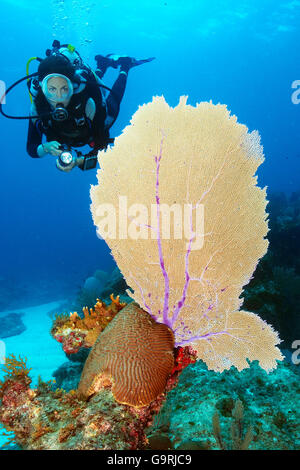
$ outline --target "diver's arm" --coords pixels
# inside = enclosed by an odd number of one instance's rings
[[[47,154],[43,151],[42,143],[42,133],[40,125],[40,121],[35,121],[35,123],[34,124],[30,118],[29,123],[27,141],[27,147],[26,145],[27,153],[33,158],[40,158]]]
[[[42,136],[43,134],[40,120],[36,118],[32,118],[29,122],[28,134],[27,143],[27,151],[30,156],[34,158],[41,158],[47,154],[42,144]],[[35,116],[38,114],[36,108],[34,100],[31,105],[30,115]]]
[[[42,137],[43,133],[41,127],[40,121],[36,121],[34,124],[30,119],[29,123],[27,143],[27,151],[30,156],[34,158],[41,158],[48,154],[54,155],[55,156],[59,156],[61,152],[60,146],[62,145],[58,142],[54,141],[42,143]]]

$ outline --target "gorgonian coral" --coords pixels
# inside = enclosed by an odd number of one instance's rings
[[[264,159],[258,131],[249,133],[247,127],[238,123],[236,117],[229,114],[226,106],[203,102],[194,107],[186,105],[186,99],[182,98],[178,106],[172,109],[161,96],[139,108],[113,148],[99,154],[100,169],[97,174],[99,185],[91,187],[92,215],[99,235],[106,240],[127,283],[134,292],[129,294],[154,320],[171,328],[175,336],[175,346],[191,345],[210,368],[220,372],[233,366],[241,370],[249,366],[247,360],[258,360],[261,367],[268,371],[276,367],[276,361],[283,358],[278,348],[279,338],[274,329],[253,313],[241,310],[243,286],[249,282],[259,260],[267,252],[268,242],[265,238],[268,230],[266,208],[266,190],[258,187],[255,172]]]

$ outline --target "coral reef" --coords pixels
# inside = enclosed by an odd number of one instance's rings
[[[126,303],[121,303],[118,295],[115,299],[112,293],[110,297],[111,302],[108,306],[97,298],[97,302],[93,308],[83,307],[83,318],[79,316],[77,312],[70,313],[69,316],[65,314],[60,314],[56,315],[51,332],[54,339],[61,343],[64,351],[68,354],[76,354],[82,348],[91,348],[94,344],[99,335],[119,311],[125,307]]]
[[[250,427],[243,437],[243,412],[244,408],[241,400],[237,400],[233,408],[232,412],[232,416],[234,419],[231,426],[231,431],[232,443],[231,450],[247,450],[253,438],[252,428]],[[221,428],[220,424],[219,415],[217,411],[213,416],[213,432],[217,443],[222,450],[227,450],[226,446],[223,441],[221,433]]]
[[[140,408],[119,404],[115,401],[109,384],[104,384],[98,392],[87,401],[80,399],[77,391],[72,390],[67,393],[59,388],[53,389],[53,384],[40,381],[36,389],[31,389],[26,363],[20,359],[20,363],[14,359],[8,363],[8,374],[1,388],[1,396],[0,421],[5,427],[7,431],[14,433],[16,443],[26,450],[106,450],[110,449],[119,450],[135,450],[148,448],[149,444],[145,432],[153,422],[153,418],[157,414],[166,398],[166,394],[176,386],[180,375],[184,367],[195,360],[195,352],[186,346],[179,354],[180,348],[175,352],[174,367],[167,381],[164,392],[148,405]],[[20,381],[20,375],[29,379],[26,381]]]
[[[220,446],[215,440],[213,424],[213,417],[217,411],[220,417],[220,425],[223,443],[227,450],[232,448],[232,424],[236,421],[232,414],[237,399],[241,401],[244,409],[243,420],[243,438],[251,426],[253,438],[249,445],[249,450],[300,450],[300,412],[298,404],[300,391],[299,378],[299,371],[296,366],[292,366],[285,362],[279,363],[277,368],[272,374],[268,374],[259,367],[257,362],[253,362],[248,369],[239,372],[233,368],[220,374],[209,371],[204,363],[198,361],[183,370],[177,386],[168,394],[167,399],[159,413],[155,418],[152,427],[147,430],[147,437],[151,443],[151,435],[156,436],[156,441],[161,437],[170,441],[172,449],[190,449],[194,448],[203,449],[219,450]]]
[[[101,170],[97,174],[99,185],[91,188],[93,219],[100,235],[106,240],[135,301],[126,306],[112,296],[110,306],[97,299],[95,307],[83,307],[83,317],[76,313],[57,315],[51,332],[67,354],[75,355],[91,347],[77,390],[64,391],[53,384],[40,381],[36,389],[31,389],[26,361],[13,357],[7,358],[5,379],[0,385],[0,421],[8,432],[14,432],[16,442],[24,449],[112,449],[117,450],[155,448],[248,448],[293,448],[297,446],[298,418],[297,409],[278,400],[275,407],[271,399],[289,395],[285,381],[261,375],[275,369],[291,380],[294,393],[299,393],[299,386],[293,371],[284,364],[276,364],[284,358],[277,346],[280,342],[277,332],[254,313],[241,309],[243,290],[268,247],[267,233],[266,190],[258,187],[255,172],[264,159],[258,132],[251,133],[228,112],[225,106],[201,103],[195,107],[187,106],[184,97],[176,108],[169,107],[163,98],[155,98],[152,103],[142,106],[133,117],[131,124],[115,142],[114,148],[99,154]],[[111,226],[103,216],[108,204],[119,224]],[[81,363],[72,364],[73,377],[68,384],[68,389],[81,368]],[[99,287],[104,278],[100,271],[91,282]],[[250,419],[253,427],[245,435],[242,431],[243,409],[246,430]],[[260,406],[259,413],[250,407],[256,399]],[[60,383],[66,383],[66,372],[62,368]],[[170,222],[171,211],[174,217],[173,235]],[[230,419],[231,432],[224,432],[228,423]],[[124,166],[131,159],[130,173]],[[220,421],[215,410],[223,414]],[[285,274],[277,270],[277,277]],[[266,421],[271,430],[265,428]]]
[[[274,265],[271,256],[266,255],[258,267],[251,281],[243,293],[244,301],[244,308],[249,309],[260,314],[263,319],[273,324],[274,328],[279,331],[283,342],[282,347],[290,347],[293,341],[300,337],[300,275],[297,275],[294,268],[283,267]]]
[[[14,354],[12,354],[5,358],[5,362],[3,366],[2,365],[2,369],[5,375],[5,379],[10,379],[10,378],[22,381],[25,380],[25,382],[28,378],[29,373],[31,369],[27,367],[27,358],[22,359],[19,355],[18,360]]]
[[[58,369],[53,372],[52,376],[54,377],[56,386],[65,390],[69,391],[73,389],[77,389],[82,371],[84,363],[77,361],[78,362],[68,361],[61,365]],[[74,356],[73,354],[69,356],[72,358]]]
[[[129,288],[118,266],[116,266],[112,271],[108,277],[101,293],[102,297],[105,299],[109,296],[110,292],[118,292],[118,295],[119,293],[121,299],[125,298],[127,303],[128,303],[128,299],[130,299],[127,292]],[[97,274],[97,270],[95,274],[96,276]]]
[[[27,403],[32,399],[33,393],[29,388],[31,381],[29,374],[31,369],[27,367],[27,358],[22,359],[21,356],[17,360],[16,355],[12,354],[5,358],[5,362],[2,368],[5,375],[3,381],[0,381],[0,400],[1,404],[0,411],[0,421],[8,431],[12,431],[11,426],[14,426],[14,418],[22,419],[27,410]],[[9,438],[7,444],[15,443],[15,437],[8,434],[4,435]],[[18,410],[15,415],[14,410]]]
[[[89,277],[85,281],[83,288],[86,292],[88,296],[94,297],[97,299],[103,288],[104,282],[99,280],[97,277],[93,276]]]
[[[110,273],[108,273],[100,269],[98,269],[93,273],[91,277],[86,280],[84,286],[80,289],[74,302],[73,309],[79,311],[86,306],[90,308],[94,306],[98,298],[100,298],[105,302],[109,304],[111,292],[117,292],[122,302],[128,303],[133,300],[127,295],[126,291],[129,287],[126,283],[117,265]],[[88,279],[95,279],[95,282],[99,281],[98,290],[94,292],[86,286]],[[99,287],[101,283],[102,287]]]
[[[281,193],[271,193],[269,197],[269,203],[268,207],[270,214],[270,231],[268,237],[270,241],[270,249],[274,265],[291,268],[295,269],[296,274],[300,275],[300,248],[299,244],[300,232],[300,191],[288,195]]]
[[[294,340],[300,337],[300,293],[300,267],[299,262],[300,256],[298,239],[300,235],[300,193],[294,193],[289,197],[282,193],[271,193],[269,197],[270,225],[271,231],[267,234],[270,243],[268,252],[258,265],[252,279],[243,292],[244,302],[243,307],[259,314],[265,320],[271,323],[280,334],[283,341],[283,347],[289,348]]]

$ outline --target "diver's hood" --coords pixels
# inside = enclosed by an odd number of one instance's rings
[[[58,103],[62,103],[65,107],[69,102],[73,94],[73,85],[70,79],[64,75],[56,73],[53,73],[48,75],[44,78],[40,84],[42,90],[45,97],[50,104],[55,107]],[[58,77],[62,78],[67,82],[68,90],[67,92],[63,94],[60,98],[56,96],[56,95],[49,92],[48,87],[48,81],[52,78],[56,77],[54,78]]]

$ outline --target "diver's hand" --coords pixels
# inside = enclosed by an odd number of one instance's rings
[[[55,141],[50,141],[52,142],[47,142],[44,144],[43,145],[43,149],[45,153],[48,153],[54,156],[59,156],[62,152],[62,150],[60,148],[61,144],[59,142]]]
[[[56,160],[56,165],[57,169],[58,169],[64,172],[70,172],[76,165],[77,167],[78,162],[76,161],[79,159],[75,158],[70,164],[66,166],[62,166],[59,161],[59,159]]]

